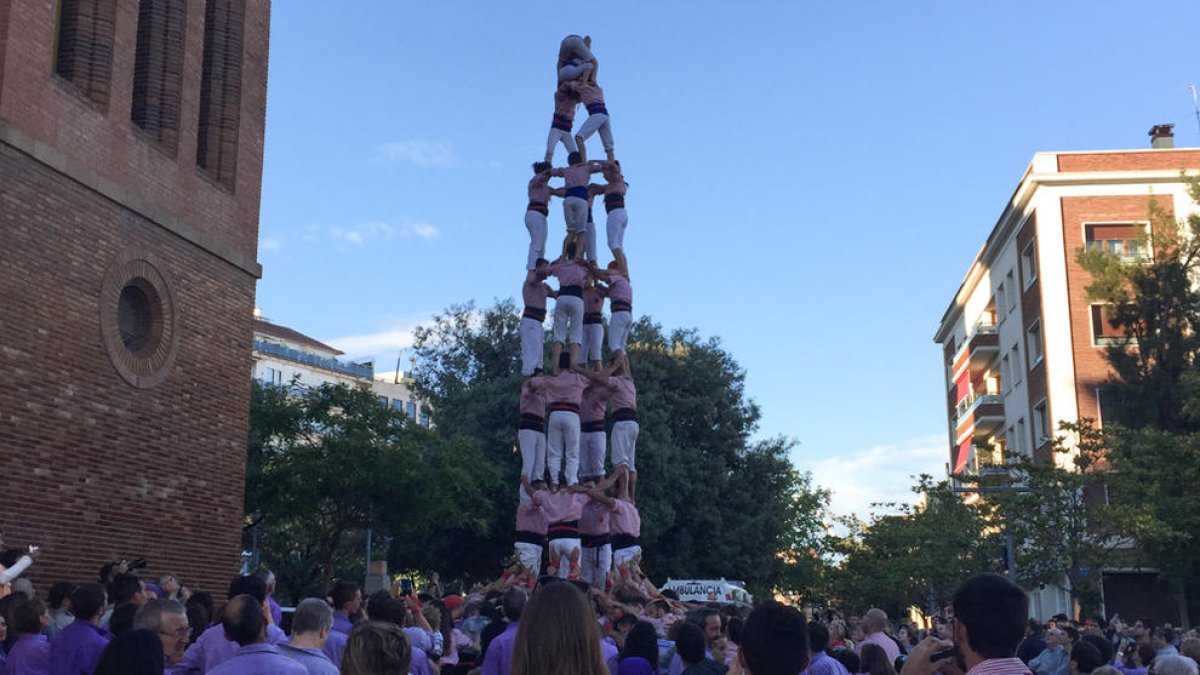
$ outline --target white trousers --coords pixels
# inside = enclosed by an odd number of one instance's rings
[[[558,69],[558,82],[561,83],[578,79],[582,77],[591,71],[593,67],[593,63],[588,62],[575,65],[567,64]]]
[[[559,343],[582,344],[584,306],[581,297],[566,295],[561,295],[556,299],[553,317],[553,341]]]
[[[609,348],[611,352],[624,351],[626,346],[629,332],[632,322],[632,314],[628,311],[616,311],[611,314],[609,323],[608,338]]]
[[[542,322],[523,316],[518,329],[521,342],[522,376],[529,376],[533,374],[536,368],[542,364],[544,357],[544,327]]]
[[[557,144],[561,142],[567,151],[569,153],[578,151],[578,147],[571,132],[551,127],[547,143],[546,152],[546,156],[552,159]]]
[[[593,324],[583,324],[583,339],[578,357],[578,363],[583,364],[593,361],[602,361],[602,350],[604,335],[604,329],[603,324],[599,323]]]
[[[527,270],[535,270],[537,258],[545,258],[545,250],[548,233],[548,225],[546,216],[539,211],[527,210],[525,216],[525,224],[530,234],[530,243],[527,260]]]
[[[584,581],[594,588],[603,590],[606,585],[608,571],[612,568],[613,553],[611,543],[596,547],[583,547],[581,555],[581,572]]]
[[[546,464],[546,437],[545,433],[530,429],[518,429],[518,442],[522,460],[521,475],[529,477],[531,482],[541,479],[544,473]],[[518,488],[521,501],[530,498],[522,486]]]
[[[614,468],[621,465],[627,466],[630,471],[636,472],[635,458],[636,454],[636,441],[640,430],[638,422],[630,420],[619,420],[613,423],[611,435],[612,461]]]
[[[606,223],[607,244],[611,252],[623,248],[623,239],[628,222],[628,216],[625,208],[619,208],[608,211]]]
[[[542,551],[542,546],[525,542],[515,542],[514,547],[519,562],[524,566],[530,569],[535,577],[540,575]]]
[[[582,432],[580,442],[580,473],[584,476],[604,476],[604,464],[606,457],[606,434],[602,431],[597,432]]]
[[[582,198],[573,196],[568,196],[563,199],[563,208],[564,218],[568,232],[582,232],[586,230],[588,206],[586,200]]]
[[[559,484],[559,472],[562,468],[564,453],[566,457],[565,473],[567,486],[578,484],[578,475],[580,452],[580,419],[577,413],[568,411],[554,410],[548,415],[547,448],[547,464],[550,471],[550,480],[552,484]]]
[[[577,538],[562,538],[558,539],[551,539],[548,544],[549,550],[549,564],[558,566],[558,576],[565,579],[569,574],[569,559],[573,551],[579,551],[581,548],[581,539]]]
[[[585,141],[594,133],[599,132],[603,146],[606,151],[612,151],[614,146],[609,115],[602,113],[591,113],[576,135]]]
[[[620,549],[613,552],[613,563],[614,567],[618,567],[640,556],[642,552],[640,545],[637,545]]]
[[[586,259],[594,262],[597,261],[596,255],[597,251],[597,240],[595,224],[589,211],[585,229],[585,247],[584,254]]]

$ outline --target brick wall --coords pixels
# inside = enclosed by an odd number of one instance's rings
[[[237,172],[232,189],[216,184],[196,168],[196,137],[205,1],[187,2],[179,140],[175,159],[130,120],[138,9],[138,0],[118,0],[110,101],[102,110],[53,72],[56,0],[0,1],[0,174],[0,382],[0,493],[6,497],[0,524],[10,544],[43,543],[46,550],[30,575],[40,587],[57,579],[94,580],[99,564],[112,555],[149,558],[149,573],[174,572],[194,589],[221,592],[237,569],[240,546],[261,176],[269,6],[267,0],[247,0]],[[151,259],[165,281],[173,309],[174,350],[161,382],[136,387],[112,365],[101,330],[116,318],[111,295],[101,302],[106,276],[130,258]]]
[[[1135,196],[1062,197],[1063,233],[1067,253],[1066,268],[1075,373],[1077,404],[1080,418],[1099,419],[1099,413],[1096,390],[1109,377],[1110,369],[1104,356],[1104,347],[1093,346],[1090,307],[1085,288],[1092,282],[1091,276],[1075,261],[1075,251],[1084,245],[1084,222],[1149,221],[1149,202],[1153,199],[1170,216],[1174,212],[1172,199],[1164,195],[1141,195]]]
[[[1161,149],[1152,151],[1130,152],[1103,152],[1074,154],[1066,153],[1058,154],[1058,171],[1065,172],[1119,171],[1144,170],[1180,170],[1186,168],[1193,169],[1200,164],[1200,150],[1190,149],[1173,150]]]

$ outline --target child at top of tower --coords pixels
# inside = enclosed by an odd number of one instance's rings
[[[595,76],[598,71],[598,61],[590,50],[591,40],[590,36],[581,36],[572,34],[565,37],[561,42],[556,68],[559,83],[583,78],[594,82]]]

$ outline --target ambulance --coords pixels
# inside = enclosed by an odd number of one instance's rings
[[[751,594],[747,592],[742,581],[721,579],[687,579],[675,580],[669,578],[660,590],[665,591],[670,590],[676,593],[680,601],[691,602],[707,602],[752,604],[753,598]]]

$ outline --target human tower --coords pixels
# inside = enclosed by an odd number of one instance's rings
[[[520,497],[516,520],[516,562],[504,574],[514,583],[533,585],[540,574],[545,550],[547,574],[583,581],[596,588],[609,588],[617,578],[640,573],[640,517],[634,503],[637,483],[636,442],[639,431],[635,387],[625,346],[632,321],[632,291],[622,239],[628,222],[625,206],[626,183],[614,152],[609,115],[596,77],[599,65],[591,50],[591,38],[569,35],[560,43],[553,116],[544,160],[534,164],[525,223],[531,236],[523,291],[524,309],[520,327],[523,384],[521,389],[518,440],[522,459]],[[552,263],[546,259],[550,197],[561,198],[566,228],[561,254]],[[604,269],[598,266],[592,201],[603,194],[607,240],[613,259]],[[554,299],[551,369],[544,373],[544,324],[549,297]],[[598,132],[607,158],[603,161],[588,161],[585,141]],[[602,313],[606,297],[611,305],[608,332],[609,364],[603,363],[602,350],[605,334]],[[568,152],[566,167],[552,167],[555,150],[561,142]],[[581,103],[589,113],[579,130],[572,135],[575,112]],[[605,423],[611,418],[611,472],[606,474],[609,440]],[[591,183],[593,174],[602,174],[604,183]],[[551,276],[559,282],[556,290],[546,282]],[[556,177],[564,181],[558,188],[549,185]]]

